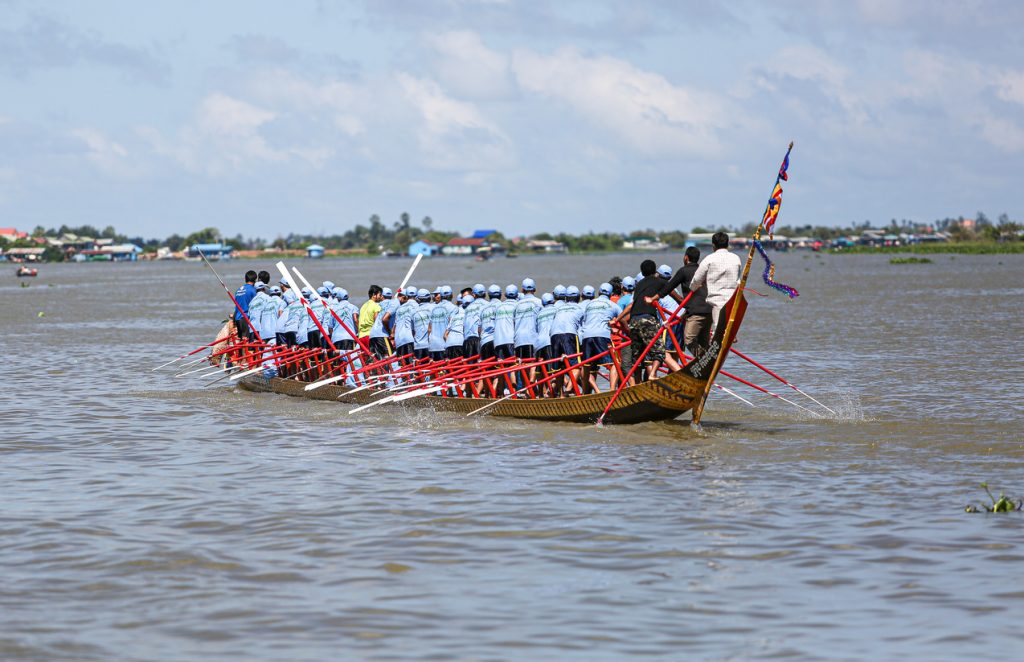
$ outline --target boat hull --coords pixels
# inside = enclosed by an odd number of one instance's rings
[[[690,410],[702,393],[706,382],[694,378],[684,372],[677,372],[656,380],[649,381],[623,390],[605,417],[605,422],[621,424],[673,419]],[[595,423],[614,394],[606,392],[575,397],[531,399],[527,398],[503,400],[479,413],[487,415],[544,421],[557,421],[581,423]],[[298,397],[360,405],[368,404],[382,398],[379,391],[362,390],[353,392],[352,388],[329,385],[306,392],[307,382],[276,377],[268,379],[257,375],[251,375],[239,380],[239,386],[250,391],[271,392]],[[426,395],[381,406],[423,407],[441,411],[468,414],[497,401],[490,398],[461,398]]]

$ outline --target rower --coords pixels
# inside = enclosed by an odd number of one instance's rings
[[[233,312],[231,317],[234,321],[237,335],[240,340],[251,336],[246,318],[250,301],[256,295],[255,284],[257,277],[257,272],[253,270],[249,270],[245,273],[244,280],[244,284],[235,291],[234,298],[237,305]]]
[[[273,314],[272,321],[276,345],[284,345],[285,341],[284,334],[281,332],[284,320],[281,313],[286,309],[287,305],[282,296],[282,288],[276,285],[269,288],[269,292],[271,299],[271,306],[267,306],[273,308]]]
[[[371,352],[379,359],[384,359],[392,354],[393,347],[390,341],[392,333],[395,312],[399,304],[398,300],[394,297],[391,288],[379,288],[379,293],[371,296],[371,300],[376,301],[381,308],[373,321],[369,334]]]
[[[306,316],[305,310],[294,291],[290,289],[282,293],[282,299],[288,304],[282,314],[282,320],[279,324],[279,331],[283,337],[284,343],[289,346],[294,346],[301,343],[298,338],[300,329],[304,329],[304,320]],[[305,336],[301,342],[305,343]]]
[[[412,356],[413,354],[415,340],[412,317],[418,305],[416,301],[417,289],[413,286],[409,286],[399,293],[399,306],[395,314],[394,335],[397,356]]]
[[[445,358],[447,345],[445,335],[449,327],[449,320],[459,308],[451,302],[453,291],[450,286],[445,285],[436,289],[438,299],[431,312],[430,319],[429,344],[430,358],[438,362]]]
[[[499,285],[493,284],[488,288],[488,295],[489,299],[481,310],[480,358],[484,360],[495,356],[494,349],[494,328],[497,309],[501,302],[501,297],[502,291]]]
[[[466,308],[475,300],[471,294],[463,295],[460,301],[460,305],[455,308],[448,320],[446,329],[444,333],[445,347],[445,356],[449,359],[454,359],[464,357],[464,332]]]
[[[429,358],[429,330],[431,314],[435,305],[431,302],[432,294],[428,289],[420,288],[417,292],[417,306],[412,318],[414,341],[413,353],[416,359]]]
[[[331,302],[331,307],[337,315],[348,327],[347,329],[331,316],[331,339],[337,349],[344,351],[354,350],[356,341],[351,332],[359,327],[359,310],[349,300],[349,294],[344,288],[336,287],[331,290],[335,300]]]
[[[534,348],[534,353],[538,361],[545,361],[553,357],[551,350],[551,325],[557,310],[554,305],[555,301],[554,296],[550,293],[544,293],[540,300],[542,305],[541,309],[537,312],[536,321],[536,330],[537,338]]]
[[[611,346],[611,331],[610,324],[622,311],[618,304],[610,300],[612,289],[611,283],[602,283],[599,288],[599,296],[591,300],[583,312],[582,330],[583,342],[583,361],[594,360],[584,364],[583,371],[584,392],[600,392],[596,379],[599,365],[609,365],[609,388],[614,391],[618,384],[618,376],[610,353],[600,358],[596,357],[607,352]]]
[[[265,334],[262,328],[262,322],[263,310],[266,304],[270,303],[270,298],[266,291],[266,284],[262,281],[258,280],[254,286],[256,293],[249,303],[248,316],[253,328],[250,330],[253,340],[265,340]]]
[[[466,306],[464,320],[464,357],[474,361],[480,354],[481,315],[482,309],[486,304],[486,290],[482,284],[478,283],[472,287],[473,301]]]
[[[578,363],[579,343],[579,331],[581,327],[583,314],[579,304],[580,292],[576,286],[570,286],[565,289],[563,305],[559,306],[551,327],[551,341],[553,357],[557,358],[565,356],[569,357],[568,364],[573,367]],[[566,387],[570,380],[576,381],[577,373],[575,369],[566,375]]]
[[[505,290],[505,300],[496,306],[494,333],[494,346],[495,356],[500,360],[514,357],[515,323],[515,314],[519,292],[517,286],[509,283]]]
[[[300,291],[301,298],[298,302],[303,312],[298,321],[298,325],[296,335],[296,339],[298,343],[306,347],[310,347],[309,336],[310,327],[315,329],[315,325],[305,307],[301,305],[301,299],[305,299],[308,305],[312,297],[313,293],[311,289],[307,287],[302,287]]]

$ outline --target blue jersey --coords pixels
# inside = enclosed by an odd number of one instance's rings
[[[328,333],[328,320],[331,316],[326,304],[321,298],[313,301],[309,301],[309,306],[313,313],[313,316],[307,314],[306,321],[306,333],[319,332],[321,327]],[[312,317],[316,316],[316,322]],[[319,327],[316,323],[319,322]]]
[[[370,332],[369,337],[374,338],[387,338],[394,327],[395,317],[395,312],[400,305],[396,298],[385,299],[380,302],[381,308],[375,319]],[[384,318],[386,313],[390,313],[390,317],[387,324],[384,323]]]
[[[274,337],[273,333],[268,335],[264,329],[263,319],[264,309],[266,305],[270,303],[270,298],[264,291],[258,291],[254,297],[250,300],[247,313],[252,326],[252,331],[260,338],[265,340]]]
[[[401,304],[395,314],[394,337],[396,346],[400,347],[404,345],[414,343],[415,339],[413,327],[413,315],[418,307],[417,301],[410,299],[403,304]]]
[[[550,305],[541,308],[537,315],[537,339],[534,345],[535,349],[540,349],[550,346],[551,327],[558,310],[557,305]]]
[[[413,324],[414,344],[414,349],[429,349],[429,328],[432,314],[435,304],[431,303],[422,303],[418,305],[412,317]]]
[[[541,300],[531,294],[525,294],[516,306],[514,320],[514,343],[515,347],[526,346],[533,346],[537,344],[537,316],[543,306]]]
[[[430,327],[429,350],[432,352],[443,351],[446,346],[444,335],[448,328],[450,317],[454,314],[456,307],[449,301],[443,299],[440,303],[435,305],[431,314],[430,323]]]
[[[607,296],[602,295],[589,303],[584,312],[582,327],[582,338],[611,338],[611,333],[609,323],[617,317],[621,311],[617,303],[610,301]]]
[[[477,298],[465,308],[464,327],[464,338],[480,337],[481,316],[483,308],[488,304],[481,298]]]
[[[234,297],[238,305],[233,312],[232,318],[236,320],[242,319],[242,315],[238,308],[239,306],[247,315],[250,302],[255,296],[257,292],[253,284],[245,283],[236,290]]]
[[[515,323],[514,321],[517,304],[515,299],[508,299],[500,303],[496,308],[494,334],[494,342],[495,346],[513,344],[514,340]]]
[[[557,307],[557,311],[551,327],[551,335],[568,334],[578,334],[582,324],[583,312],[578,304],[574,302],[566,302],[561,306]]]
[[[632,303],[633,299],[633,293],[623,293],[620,297],[617,303],[623,310]]]
[[[445,347],[462,347],[464,341],[465,309],[461,306],[456,306],[449,319],[446,332]]]
[[[496,298],[488,300],[481,311],[481,328],[480,341],[482,345],[494,341],[494,329],[497,309],[501,302]]]
[[[358,334],[357,325],[353,316],[358,314],[358,309],[355,305],[348,301],[343,301],[333,300],[331,304],[331,308],[350,330]],[[331,315],[329,320],[331,327],[331,341],[336,343],[345,340],[355,340],[356,338],[350,333]]]

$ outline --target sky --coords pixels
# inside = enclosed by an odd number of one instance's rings
[[[795,141],[779,225],[844,225],[870,220],[878,226],[892,218],[925,221],[982,212],[1024,219],[1024,40],[1024,2],[992,0],[698,1],[608,0],[379,0],[374,2],[182,0],[174,2],[0,0],[0,225],[25,229],[87,224],[155,238],[215,225],[226,235],[269,238],[295,233],[341,233],[377,214],[388,224],[407,211],[415,222],[430,215],[436,227],[464,232],[493,227],[510,236],[559,231],[691,230],[694,226],[739,225],[760,219],[788,142]]]

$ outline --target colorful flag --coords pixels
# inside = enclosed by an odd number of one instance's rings
[[[777,183],[774,189],[763,218],[763,224],[766,232],[771,233],[779,212],[781,205],[783,188]]]
[[[789,152],[787,152],[783,162],[780,167],[779,172],[779,178],[784,181],[788,181],[788,175],[787,173],[789,165]]]

